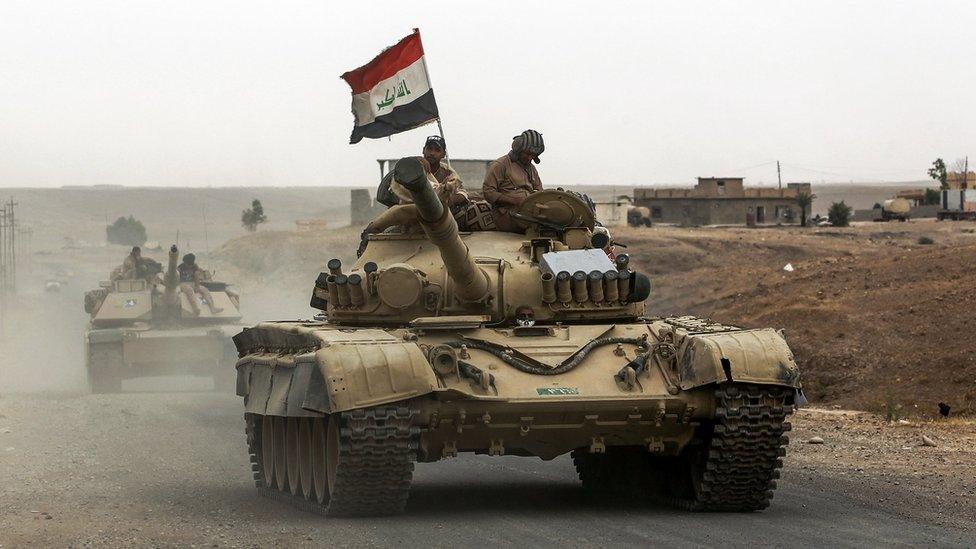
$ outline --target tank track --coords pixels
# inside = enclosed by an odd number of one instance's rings
[[[728,384],[716,388],[716,415],[714,423],[706,426],[701,438],[703,443],[689,448],[679,457],[661,457],[650,455],[640,447],[608,447],[606,454],[591,454],[584,449],[573,450],[572,459],[585,491],[594,495],[616,494],[644,499],[659,499],[679,508],[692,511],[755,511],[768,508],[789,439],[784,433],[792,427],[785,420],[792,411],[793,389],[783,387]]]
[[[89,390],[94,394],[115,393],[120,393],[122,385],[121,377],[124,365],[121,343],[100,343],[96,344],[88,343],[88,354],[86,367]]]
[[[250,414],[245,415],[248,450],[255,486],[267,497],[291,504],[303,510],[330,517],[373,516],[390,515],[403,512],[407,501],[420,439],[420,429],[412,424],[419,411],[389,406],[355,410],[339,413],[339,456],[334,485],[321,504],[313,493],[309,499],[291,494],[287,487],[267,487],[264,477],[260,415]],[[306,421],[328,421],[328,418],[299,418]]]
[[[729,384],[716,388],[716,420],[711,429],[711,435],[706,445],[698,450],[697,456],[684,462],[692,485],[672,495],[671,503],[677,507],[693,511],[755,511],[767,508],[773,495],[789,439],[785,434],[792,426],[785,420],[792,411],[794,393],[791,388],[753,385]]]

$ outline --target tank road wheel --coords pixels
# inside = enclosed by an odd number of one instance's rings
[[[611,460],[606,453],[590,453],[587,448],[579,448],[570,452],[573,462],[584,491],[591,495],[603,494],[611,492],[611,479],[612,475]]]
[[[291,417],[286,419],[286,444],[285,453],[287,466],[288,480],[288,487],[293,495],[297,496],[301,493],[302,489],[299,468],[299,418]]]
[[[248,449],[249,458],[251,465],[252,475],[256,485],[259,489],[264,486],[264,477],[262,442],[262,427],[263,425],[262,416],[256,414],[246,413],[245,416],[246,438]]]
[[[304,417],[298,419],[298,466],[302,495],[306,500],[310,501],[314,500],[315,493],[313,487],[312,427],[310,422],[315,421],[319,421],[318,418],[310,418]]]
[[[406,505],[419,442],[419,428],[411,426],[417,411],[393,407],[380,407],[333,414],[329,418],[325,441],[326,480],[328,493],[325,511],[328,516],[368,516],[389,515],[402,512]]]
[[[274,453],[275,440],[274,433],[274,422],[271,416],[261,416],[261,444],[262,470],[264,482],[264,486],[268,488],[275,488]]]
[[[312,439],[311,443],[312,459],[312,474],[315,497],[316,501],[320,504],[326,504],[329,500],[329,491],[327,479],[326,450],[326,440],[327,436],[326,425],[327,418],[312,418]]]
[[[330,500],[334,489],[340,456],[340,451],[341,441],[339,420],[340,414],[331,414],[327,420],[327,424],[325,444],[325,458],[327,487],[329,491]]]
[[[326,418],[287,418],[246,414],[249,452],[256,482],[268,497],[291,502],[300,508],[331,516],[368,516],[387,515],[402,512],[406,504],[419,444],[420,430],[411,424],[419,411],[393,407],[380,407],[333,414]]]
[[[87,373],[90,392],[95,394],[114,393],[120,393],[122,384],[122,374],[124,367],[124,362],[121,343],[116,344],[107,343],[103,344],[88,344]]]
[[[717,402],[715,423],[708,427],[704,444],[687,448],[684,454],[673,460],[669,472],[669,490],[672,502],[680,508],[697,511],[754,511],[767,508],[772,498],[788,439],[783,433],[791,428],[785,420],[792,411],[794,393],[792,388],[728,384],[719,387],[716,391]]]
[[[278,489],[283,492],[288,492],[288,476],[286,454],[286,418],[280,417],[273,417],[273,454],[275,478],[275,484]]]
[[[661,483],[658,477],[659,466],[655,457],[650,455],[643,446],[611,446],[603,453],[591,453],[585,448],[579,448],[570,453],[584,490],[588,495],[597,496],[615,495],[642,499],[662,495]]]

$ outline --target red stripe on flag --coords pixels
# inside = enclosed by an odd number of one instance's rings
[[[414,63],[423,56],[423,48],[420,36],[419,29],[415,29],[414,33],[402,39],[395,45],[385,50],[366,65],[340,75],[351,86],[353,95],[370,91],[379,82],[391,77],[401,70]]]

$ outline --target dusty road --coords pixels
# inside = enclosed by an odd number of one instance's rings
[[[890,433],[886,440],[905,451],[930,452],[907,468],[890,465],[883,445],[866,452],[862,436],[876,431],[874,424],[828,412],[803,411],[795,420],[794,440],[780,487],[769,511],[753,514],[689,514],[657,506],[614,501],[599,506],[583,498],[570,461],[564,457],[548,463],[533,459],[469,457],[418,466],[411,499],[405,516],[369,520],[325,519],[258,496],[249,481],[239,401],[231,395],[185,393],[181,394],[135,394],[49,398],[18,396],[0,398],[0,543],[3,547],[170,546],[224,547],[311,546],[485,546],[502,544],[524,546],[698,546],[705,543],[729,546],[850,546],[905,545],[973,546],[976,542],[976,529],[972,522],[976,483],[971,452],[960,456],[950,448],[913,448],[905,445],[915,434],[911,427]],[[804,442],[815,434],[824,435],[828,444],[815,446]],[[971,424],[962,430],[972,436]]]

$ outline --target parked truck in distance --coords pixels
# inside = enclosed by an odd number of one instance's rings
[[[904,222],[910,219],[911,202],[904,198],[896,198],[886,200],[882,203],[881,216],[877,221],[889,221],[896,220]]]
[[[948,189],[942,191],[941,202],[941,208],[937,214],[937,220],[976,220],[976,189]]]

